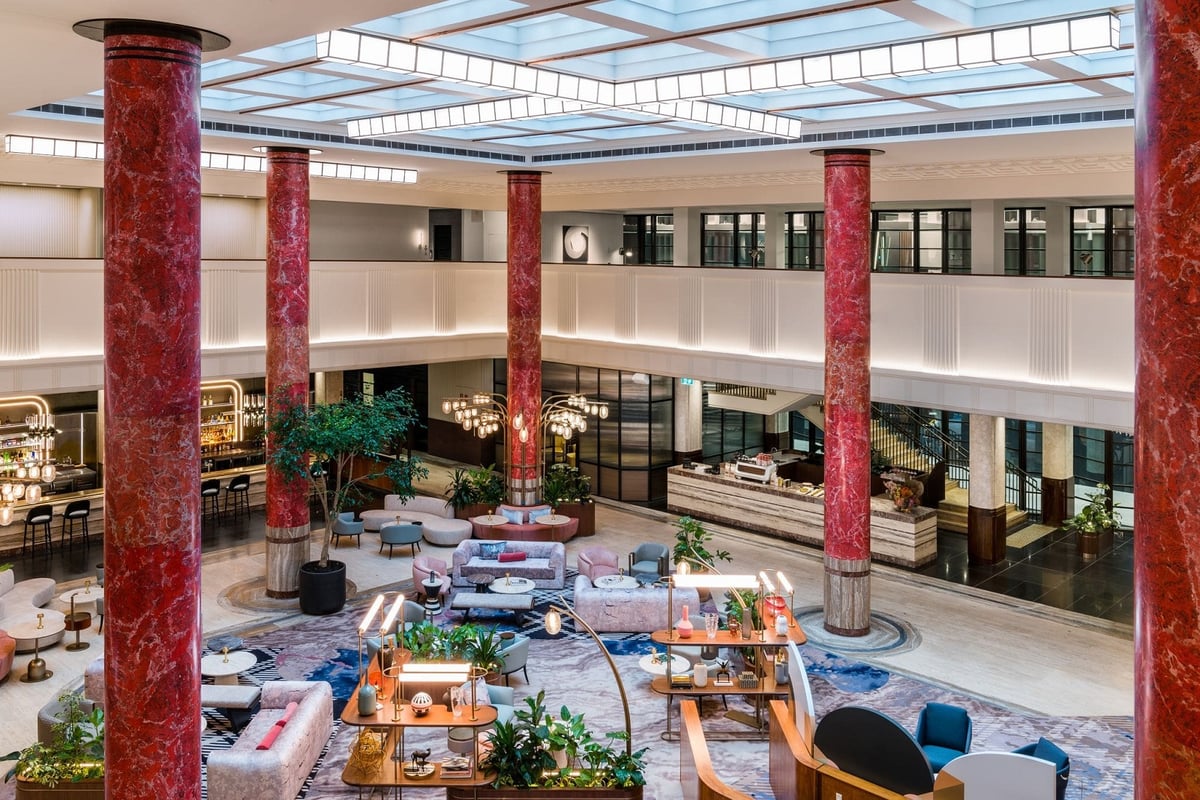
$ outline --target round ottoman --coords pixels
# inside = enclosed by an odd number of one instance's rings
[[[472,537],[472,523],[468,520],[445,518],[436,518],[425,521],[423,528],[423,536],[425,540],[432,544],[445,547],[455,547],[461,542]]]

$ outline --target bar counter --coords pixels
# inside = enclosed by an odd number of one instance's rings
[[[673,466],[668,471],[668,511],[773,536],[788,541],[823,547],[824,535],[824,498],[801,494],[801,486],[779,487],[741,479],[730,475],[701,472],[696,469]],[[897,511],[889,498],[871,497],[871,552],[873,560],[911,568],[920,567],[937,560],[937,515],[934,509],[921,506],[911,513]]]

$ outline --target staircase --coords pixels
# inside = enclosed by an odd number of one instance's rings
[[[968,490],[960,486],[957,481],[947,479],[946,497],[938,504],[938,528],[965,534],[968,529]],[[1012,532],[1029,522],[1029,514],[1010,503],[1005,503],[1007,531]]]

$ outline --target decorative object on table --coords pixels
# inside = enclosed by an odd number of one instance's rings
[[[719,686],[732,686],[732,675],[730,669],[730,662],[726,659],[717,658],[716,663],[716,672],[714,678],[714,685]]]
[[[268,467],[286,480],[304,481],[320,502],[325,529],[318,559],[300,564],[298,580],[300,610],[307,614],[330,614],[342,609],[346,599],[346,563],[329,559],[335,520],[346,508],[359,486],[385,477],[391,484],[390,491],[404,499],[415,497],[414,481],[429,475],[418,459],[401,456],[388,460],[385,468],[379,469],[375,454],[390,452],[392,442],[404,440],[419,418],[409,394],[401,388],[371,397],[361,397],[330,404],[307,405],[307,393],[296,396],[281,390],[270,402],[273,409],[266,431],[271,446],[267,451]],[[272,576],[293,551],[267,544],[268,591],[279,587],[272,586]]]
[[[682,617],[678,622],[676,626],[679,637],[685,639],[691,637],[693,630],[693,625],[689,618],[689,607],[685,604],[682,609]]]
[[[1075,532],[1077,549],[1082,559],[1088,561],[1095,559],[1101,551],[1111,547],[1113,534],[1120,526],[1122,522],[1118,504],[1114,503],[1111,497],[1111,487],[1103,482],[1096,485],[1096,491],[1083,498],[1087,502],[1074,516],[1064,522],[1063,528]]]
[[[787,616],[781,613],[777,613],[775,620],[775,632],[777,636],[787,636],[788,632],[789,624]]]
[[[383,760],[386,731],[363,728],[359,732],[351,749],[348,766],[357,770],[364,774],[372,774],[378,769]]]
[[[357,698],[358,712],[360,716],[373,716],[381,707],[377,699],[377,689],[369,682],[364,681],[357,694]]]
[[[758,687],[758,679],[754,672],[748,670],[740,673],[738,677],[738,684],[739,688],[747,688],[752,689]]]
[[[741,626],[740,618],[731,615],[728,619],[727,626],[732,636],[736,637],[740,636]]]
[[[417,692],[410,701],[410,705],[415,716],[420,717],[425,716],[429,711],[433,704],[432,697],[426,692]]]
[[[683,688],[690,688],[692,685],[692,675],[688,673],[673,674],[670,677],[670,687],[674,689]]]
[[[414,750],[411,756],[411,760],[404,763],[403,771],[406,777],[413,778],[423,778],[431,776],[435,770],[434,766],[428,762],[428,758],[431,753],[430,749],[426,748],[421,750]]]
[[[706,686],[708,681],[708,666],[702,661],[698,661],[693,668],[693,673],[692,677],[693,685],[698,688],[702,688]]]
[[[715,639],[719,629],[720,619],[718,614],[710,612],[704,614],[706,635],[709,640]]]
[[[774,678],[777,685],[783,685],[789,683],[788,664],[788,659],[786,650],[781,648],[775,653],[774,662]]]
[[[914,477],[903,472],[893,471],[880,474],[886,489],[897,511],[908,513],[914,512],[919,505],[924,489],[924,485]]]

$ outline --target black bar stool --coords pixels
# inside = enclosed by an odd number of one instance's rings
[[[60,536],[60,543],[69,536],[69,544],[73,544],[76,523],[81,524],[83,541],[87,545],[89,535],[88,522],[91,504],[89,499],[81,499],[69,502],[63,512]]]
[[[225,488],[224,511],[228,512],[231,498],[234,502],[233,514],[235,518],[243,511],[249,517],[249,508],[248,497],[250,485],[250,476],[245,474],[234,476]]]
[[[209,479],[201,482],[200,493],[202,501],[202,519],[210,515],[219,522],[221,513],[219,502],[221,491],[221,483],[219,479]]]
[[[22,556],[28,543],[31,552],[36,548],[38,528],[42,529],[43,539],[47,552],[52,552],[52,543],[50,529],[53,513],[53,507],[47,504],[31,507],[25,517],[22,550]]]

